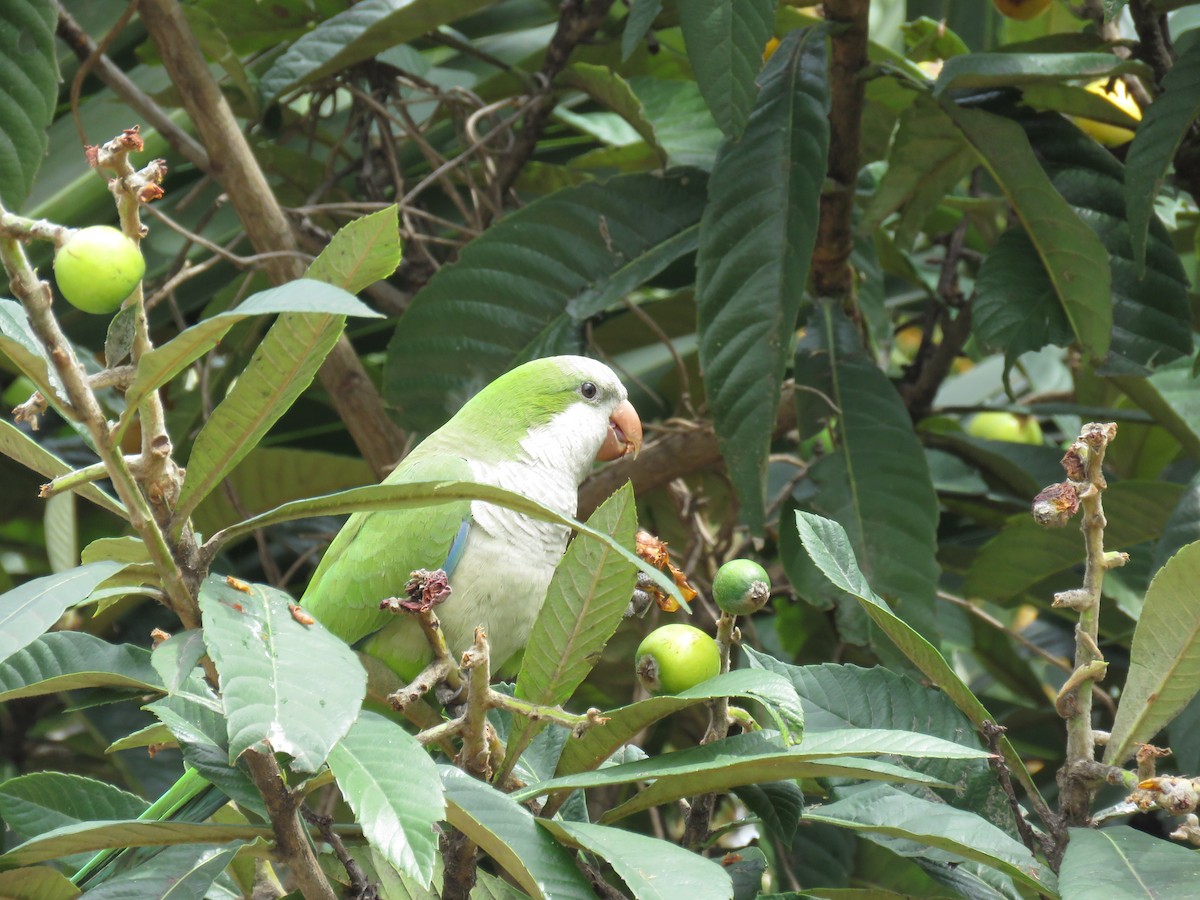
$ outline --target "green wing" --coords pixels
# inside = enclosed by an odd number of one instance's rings
[[[470,520],[470,501],[416,508],[354,514],[331,543],[300,603],[331,631],[352,645],[394,619],[395,614],[378,609],[381,600],[401,595],[413,569],[432,569],[443,568],[464,523]],[[444,453],[421,454],[421,447],[402,462],[384,482],[390,484],[422,481],[473,480],[470,467],[462,457]]]

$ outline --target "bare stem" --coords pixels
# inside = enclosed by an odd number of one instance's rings
[[[687,847],[699,847],[708,840],[712,815],[715,809],[717,794],[709,793],[698,797],[692,802],[685,826],[683,845]],[[730,722],[728,697],[720,697],[709,702],[710,722],[701,743],[708,743],[722,739],[727,735]],[[720,673],[730,672],[731,651],[735,638],[735,625],[736,617],[723,612],[718,621],[716,638],[720,654]]]

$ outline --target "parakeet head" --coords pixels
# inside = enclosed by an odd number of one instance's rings
[[[535,360],[524,364],[497,378],[468,402],[455,417],[456,423],[500,434],[500,443],[542,462],[578,469],[581,476],[594,459],[611,460],[638,451],[642,442],[642,425],[619,378],[606,364],[581,356],[560,356]]]

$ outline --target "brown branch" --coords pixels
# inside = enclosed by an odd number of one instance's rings
[[[301,805],[300,811],[306,821],[317,828],[323,840],[329,845],[345,869],[350,879],[348,897],[358,900],[379,900],[379,886],[369,880],[361,866],[347,850],[341,838],[332,828],[333,820],[331,816],[321,814]]]
[[[1017,798],[1010,771],[1004,759],[999,742],[1008,729],[991,721],[982,722],[982,731],[992,755],[988,761],[995,774],[1008,800],[1020,838],[1027,848],[1034,854],[1041,852],[1049,858],[1057,857],[1056,848],[1060,846],[1065,847],[1065,830],[1057,816],[1050,815],[1046,825],[1052,832],[1054,838],[1041,838],[1035,834],[1028,822]]]
[[[853,315],[854,277],[848,261],[853,250],[853,213],[860,158],[860,140],[865,88],[861,75],[867,64],[869,0],[828,0],[824,5],[826,18],[830,23],[831,56],[829,64],[830,104],[830,142],[826,173],[827,186],[821,196],[818,232],[812,263],[812,282],[816,296],[840,298]]]
[[[168,73],[174,84],[187,87],[180,94],[204,146],[221,151],[211,158],[211,173],[224,188],[255,250],[264,254],[273,251],[295,251],[299,249],[290,224],[271,189],[206,62],[176,0],[141,0],[140,11],[147,30],[159,48]],[[389,471],[402,454],[403,437],[387,414],[381,398],[348,339],[343,335],[320,368],[320,379],[361,453],[379,476]],[[264,259],[264,267],[273,283],[281,284],[304,275],[304,265],[294,256],[271,256]]]
[[[1170,40],[1166,15],[1158,11],[1150,0],[1131,0],[1128,6],[1139,41],[1135,56],[1148,64],[1154,72],[1155,82],[1161,88],[1162,80],[1175,62],[1175,54]]]
[[[538,88],[528,99],[525,122],[510,153],[502,160],[497,177],[498,193],[502,198],[514,184],[522,169],[531,158],[555,104],[553,82],[566,66],[576,46],[590,38],[606,19],[615,0],[564,0],[556,30],[547,48],[542,67],[536,77]]]

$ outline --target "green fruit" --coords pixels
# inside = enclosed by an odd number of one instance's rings
[[[677,694],[720,674],[720,652],[716,641],[702,630],[686,624],[670,624],[659,628],[647,635],[636,651],[636,671],[643,686],[651,693]]]
[[[77,231],[55,252],[54,268],[57,285],[64,298],[81,311],[98,314],[113,313],[135,288],[145,273],[145,262],[137,244],[118,229],[108,226],[91,226]]]
[[[1043,433],[1037,420],[1033,416],[1017,415],[1006,412],[995,411],[977,413],[967,422],[966,431],[971,436],[983,439],[1037,445],[1043,444]]]
[[[712,585],[712,597],[722,611],[731,615],[748,615],[762,608],[770,596],[770,580],[764,568],[755,561],[747,559],[737,559],[726,563],[720,567]]]

